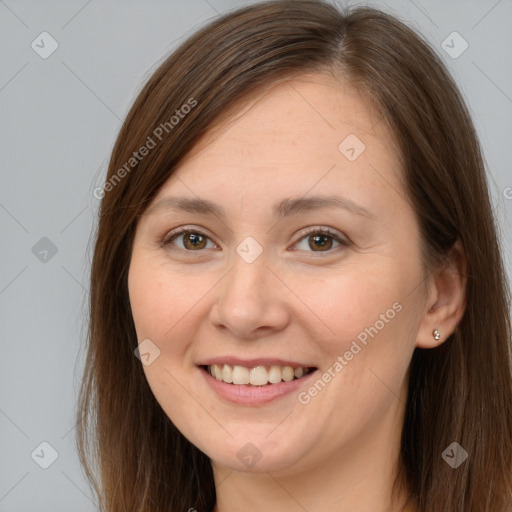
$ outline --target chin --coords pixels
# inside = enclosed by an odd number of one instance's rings
[[[236,436],[229,439],[223,447],[218,444],[205,446],[205,452],[215,464],[237,471],[249,473],[260,474],[269,472],[287,474],[300,469],[301,463],[306,455],[312,453],[305,445],[303,440],[297,439],[293,436],[288,435],[280,437],[276,436],[274,440],[268,438],[268,428],[264,433],[260,434]]]

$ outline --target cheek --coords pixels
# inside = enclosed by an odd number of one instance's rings
[[[128,278],[128,284],[130,303],[133,317],[139,340],[143,338],[151,338],[157,343],[161,342],[180,316],[184,316],[188,307],[188,299],[193,293],[185,293],[181,282],[186,278],[177,276],[172,277],[165,267],[150,258],[144,258],[136,254],[132,258]]]
[[[411,294],[412,284],[416,282],[417,269],[393,264],[372,269],[367,267],[363,270],[354,268],[348,269],[337,279],[317,280],[314,287],[298,288],[304,298],[308,289],[309,294],[304,302],[311,304],[317,317],[315,321],[318,345],[324,355],[323,366],[338,378],[332,378],[332,390],[344,395],[350,390],[347,400],[354,399],[354,394],[369,393],[364,402],[370,403],[387,390],[379,378],[393,389],[398,389],[412,354],[421,304],[419,293]]]
[[[298,296],[308,308],[310,313],[309,317],[313,318],[316,332],[334,348],[343,348],[347,341],[354,339],[367,328],[378,322],[378,327],[389,318],[395,318],[397,306],[393,309],[394,304],[403,300],[403,288],[398,280],[391,278],[392,270],[381,267],[373,271],[367,267],[363,269],[347,268],[332,275],[328,278],[314,279],[298,281],[294,290]],[[386,316],[382,321],[381,315]]]
[[[136,255],[131,262],[128,278],[128,285],[131,308],[139,343],[148,338],[159,348],[159,354],[151,364],[142,366],[144,373],[155,397],[166,413],[179,428],[186,428],[194,418],[190,417],[190,395],[183,392],[183,384],[189,378],[184,367],[190,341],[185,334],[190,331],[190,322],[193,317],[194,307],[200,297],[200,291],[185,285],[191,281],[185,274],[173,275],[160,264]]]
[[[189,362],[191,345],[194,331],[207,314],[204,308],[204,302],[216,281],[213,275],[203,273],[195,276],[189,270],[182,268],[178,270],[160,261],[140,257],[132,259],[128,279],[129,294],[132,313],[139,342],[149,337],[158,347],[162,355],[161,362],[165,361],[166,366],[180,364]]]
[[[156,342],[160,339],[160,330],[165,319],[165,312],[169,305],[167,301],[171,302],[173,298],[169,295],[164,295],[162,283],[151,269],[143,266],[135,259],[131,262],[128,278],[128,286],[131,309],[139,342],[145,338],[149,338]]]

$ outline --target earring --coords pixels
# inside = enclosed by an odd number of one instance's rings
[[[438,329],[436,329],[438,328],[434,329],[433,333],[432,333],[435,340],[439,340],[440,338],[440,334]]]

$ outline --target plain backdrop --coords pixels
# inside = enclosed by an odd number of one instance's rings
[[[0,258],[1,355],[0,360],[0,512],[60,512],[96,510],[79,464],[75,447],[74,410],[83,361],[78,352],[84,339],[92,231],[99,202],[92,192],[104,179],[109,155],[122,122],[137,93],[158,63],[190,34],[217,15],[253,2],[229,0],[146,1],[122,0],[26,1],[0,0],[0,113],[1,119]],[[510,165],[512,124],[512,0],[391,0],[366,3],[391,12],[424,34],[449,67],[469,106],[483,147],[496,214],[500,224],[506,264],[509,270],[511,250],[512,174]]]

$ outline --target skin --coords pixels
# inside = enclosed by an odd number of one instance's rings
[[[160,349],[160,356],[143,368],[156,399],[182,433],[211,458],[217,489],[216,512],[257,510],[363,512],[401,510],[405,494],[392,506],[391,489],[397,467],[410,361],[415,347],[430,348],[445,342],[463,315],[465,283],[460,254],[454,250],[451,267],[427,274],[421,258],[419,226],[403,185],[396,143],[376,110],[350,86],[328,74],[318,73],[294,78],[271,87],[210,130],[163,186],[138,223],[129,270],[129,295],[139,343],[148,338]],[[353,341],[398,302],[402,309],[355,355],[307,404],[299,403],[295,392],[262,406],[235,405],[222,399],[209,387],[196,363],[208,358],[229,355],[244,358],[271,357],[308,363],[323,374],[350,348]],[[283,199],[336,193],[367,209],[372,218],[339,208],[331,207],[302,212],[278,221],[272,217],[272,206]],[[226,210],[226,217],[153,207],[170,194],[211,200]],[[366,145],[365,151],[352,162],[337,148],[348,134],[354,134]],[[207,237],[197,249],[183,233],[165,246],[161,242],[171,230],[181,226],[198,230]],[[252,236],[264,251],[250,264],[240,257],[235,248],[248,236]],[[236,453],[250,441],[262,456],[250,469],[239,460]],[[349,244],[341,245],[329,237],[325,249],[311,236],[328,226]],[[442,335],[437,342],[431,333],[436,327]]]

